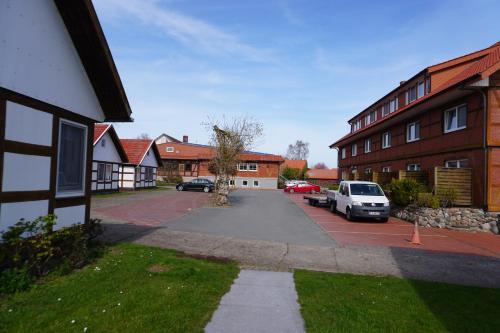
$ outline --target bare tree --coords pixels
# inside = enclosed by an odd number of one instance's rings
[[[228,204],[229,184],[230,177],[237,174],[237,166],[240,160],[240,155],[251,148],[255,142],[263,134],[263,126],[260,122],[247,118],[237,118],[229,122],[225,120],[221,122],[210,121],[204,125],[211,131],[210,143],[214,148],[215,157],[210,161],[209,169],[215,176],[215,196],[214,200],[216,205],[221,206]]]
[[[150,138],[149,134],[145,133],[141,133],[141,134],[137,136],[137,139],[151,140],[151,136]]]
[[[319,162],[317,163],[312,167],[315,169],[328,169],[327,165],[323,162]]]
[[[308,158],[309,154],[309,143],[305,142],[301,140],[297,140],[294,145],[290,144],[288,147],[286,155],[286,158],[292,160],[305,160]]]

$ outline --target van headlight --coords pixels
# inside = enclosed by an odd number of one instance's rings
[[[362,206],[362,203],[358,201],[353,201],[352,204],[354,206]]]
[[[391,204],[389,202],[385,202],[383,205],[386,207],[387,207]]]

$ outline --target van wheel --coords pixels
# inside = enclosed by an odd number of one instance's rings
[[[332,213],[336,213],[336,201],[332,201],[330,204],[330,210]]]
[[[179,191],[183,191],[183,186],[181,185],[177,187],[178,192]]]
[[[210,188],[208,187],[204,187],[203,191],[206,193],[208,193],[210,190]]]
[[[350,208],[346,208],[346,216],[347,220],[352,221],[352,217]]]

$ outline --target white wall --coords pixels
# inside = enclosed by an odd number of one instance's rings
[[[78,206],[73,206],[61,208],[55,208],[54,213],[57,217],[57,223],[53,230],[61,229],[61,228],[70,226],[73,224],[79,224],[85,222],[85,205]]]
[[[135,176],[135,167],[133,166],[124,166],[123,170],[125,171],[123,172],[133,172],[133,174],[126,174],[120,173],[120,186],[122,186],[124,188],[134,188]],[[122,178],[123,180],[123,186],[121,185],[122,183]]]
[[[25,191],[46,190],[50,190],[50,174],[51,158],[47,156],[43,156],[29,155],[5,152],[4,157],[2,189],[4,192],[9,191]]]
[[[31,221],[41,216],[44,216],[48,214],[48,200],[42,200],[38,201],[21,202],[5,203],[0,204],[0,232],[7,230],[8,227],[18,222],[22,218],[28,221]]]
[[[5,139],[32,144],[47,146],[52,146],[52,132],[53,118],[52,114],[31,108],[15,103],[8,101],[6,106]]]
[[[93,147],[93,160],[102,161],[112,162],[117,163],[122,163],[122,160],[110,135],[107,131]],[[104,139],[105,145],[104,147],[101,146]]]
[[[53,0],[1,0],[0,5],[0,86],[4,87],[80,114],[97,121],[103,121],[105,117],[75,48],[56,7]]]
[[[158,167],[158,163],[155,157],[155,155],[153,149],[154,148],[150,148],[148,152],[145,156],[141,164],[141,166],[145,166]],[[148,154],[149,152],[149,156]]]

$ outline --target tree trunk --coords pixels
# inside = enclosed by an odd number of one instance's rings
[[[227,204],[228,204],[229,184],[229,179],[228,175],[219,175],[216,180],[216,191],[215,204],[218,206],[223,206]]]

